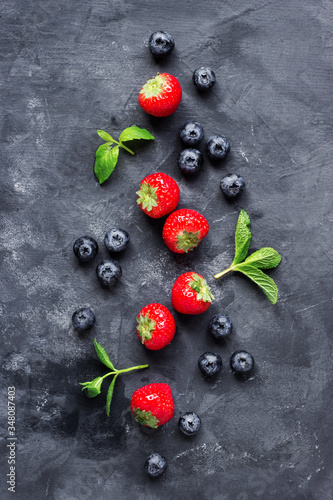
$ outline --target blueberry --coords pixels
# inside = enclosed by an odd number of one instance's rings
[[[96,272],[97,276],[100,282],[103,287],[110,288],[118,282],[122,274],[122,270],[120,265],[117,260],[109,259],[108,260],[104,260],[97,265]]]
[[[230,147],[228,140],[224,137],[216,135],[209,138],[206,143],[206,152],[210,160],[215,161],[221,160],[225,158],[229,151]]]
[[[201,420],[199,416],[194,412],[188,412],[180,416],[178,424],[179,428],[180,431],[187,436],[192,436],[198,433],[201,427]]]
[[[191,175],[194,174],[199,173],[202,167],[203,163],[203,156],[201,152],[196,149],[190,148],[184,150],[179,154],[178,161],[178,165],[182,173]]]
[[[202,373],[207,377],[211,377],[222,370],[222,360],[219,354],[209,352],[205,352],[207,353],[202,354],[199,359],[198,362],[199,367]]]
[[[238,350],[233,353],[230,359],[230,367],[236,374],[240,375],[245,376],[249,375],[252,371],[254,367],[254,359],[251,354],[246,351],[242,350]]]
[[[167,462],[165,458],[163,456],[156,452],[152,452],[147,458],[144,465],[144,468],[147,474],[151,477],[158,477],[162,475],[165,471],[167,467]]]
[[[221,313],[219,313],[212,318],[209,323],[209,332],[217,339],[222,339],[231,334],[232,330],[232,323],[229,318],[225,314]]]
[[[202,67],[198,69],[196,69],[193,73],[193,74],[192,78],[195,85],[199,91],[206,91],[212,87],[215,83],[216,81],[216,77],[214,72],[211,68],[207,67]]]
[[[80,308],[74,312],[72,316],[72,320],[74,328],[80,331],[84,331],[89,330],[95,325],[95,316],[93,312],[88,308]]]
[[[226,197],[229,198],[233,198],[239,195],[243,190],[245,186],[245,182],[242,177],[236,174],[229,174],[222,178],[220,185],[221,190]]]
[[[179,135],[181,140],[185,145],[190,146],[194,146],[198,145],[204,136],[204,130],[200,123],[193,121],[185,121],[181,126],[179,131]]]
[[[96,255],[98,251],[98,245],[96,241],[91,237],[87,236],[84,236],[79,238],[74,242],[73,249],[75,255],[79,260],[81,262],[87,262],[92,260]]]
[[[113,228],[108,231],[105,235],[104,241],[105,245],[110,252],[120,252],[124,250],[128,246],[130,239],[128,232],[120,228]]]
[[[164,31],[158,31],[151,34],[148,42],[148,46],[151,53],[154,57],[159,58],[165,57],[167,55],[171,54],[175,46],[174,38],[168,33]]]

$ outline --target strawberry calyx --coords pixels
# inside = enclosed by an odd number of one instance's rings
[[[144,344],[146,340],[150,340],[152,336],[152,334],[156,326],[156,321],[150,318],[148,313],[144,315],[140,315],[137,319],[137,331],[141,338],[142,344]]]
[[[201,240],[199,236],[199,231],[195,232],[183,230],[180,234],[177,235],[177,241],[176,246],[178,250],[181,250],[187,253],[189,251],[197,247]]]
[[[158,203],[157,202],[158,198],[156,192],[158,187],[154,187],[149,184],[150,183],[144,182],[140,185],[140,189],[136,193],[139,197],[136,202],[140,205],[142,204],[142,208],[148,210],[146,211],[150,211],[154,208],[152,207],[157,207]]]
[[[189,285],[193,290],[197,292],[197,300],[201,300],[205,302],[212,302],[215,298],[210,289],[205,279],[202,278],[196,274],[192,274],[192,281],[189,281]]]
[[[157,428],[159,423],[159,420],[149,411],[142,410],[139,408],[133,408],[133,413],[135,417],[136,422],[143,425],[153,428]]]
[[[158,73],[155,77],[147,80],[146,84],[144,84],[140,92],[140,94],[144,94],[145,98],[148,99],[159,96],[161,94],[166,78]]]

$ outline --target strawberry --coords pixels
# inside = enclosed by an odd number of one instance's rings
[[[153,303],[144,307],[140,312],[137,318],[137,334],[143,344],[150,350],[158,350],[169,344],[172,340],[175,334],[176,326],[174,318],[167,308],[161,304],[157,303]]]
[[[191,315],[203,313],[209,308],[214,297],[205,279],[195,272],[186,272],[178,277],[173,286],[171,300],[172,306],[179,312],[185,314],[191,314]]]
[[[158,117],[163,117],[168,116],[175,112],[179,105],[182,97],[182,89],[177,79],[172,75],[165,73],[158,74],[153,78],[148,80],[141,90],[138,98],[140,106],[149,114]]]
[[[180,196],[180,191],[176,182],[169,175],[159,172],[146,176],[141,182],[139,191],[137,191],[138,197],[137,202],[142,210],[148,215],[153,218],[160,218],[172,212],[177,207]]]
[[[167,383],[154,383],[142,387],[136,390],[133,394],[131,400],[131,410],[137,422],[148,427],[156,428],[172,419],[174,415],[174,404],[171,389]]]
[[[179,209],[170,214],[166,220],[163,228],[162,237],[169,249],[176,253],[182,254],[194,249],[208,233],[209,229],[209,225],[206,219],[197,211],[189,209]]]

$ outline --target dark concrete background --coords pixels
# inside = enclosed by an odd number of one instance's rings
[[[187,1],[151,2],[104,0],[3,0],[0,11],[1,103],[1,336],[1,499],[12,498],[7,491],[7,386],[16,386],[16,498],[20,500],[152,499],[292,500],[329,500],[333,498],[332,381],[332,48],[333,4],[326,0]],[[178,181],[182,195],[179,206],[196,209],[205,215],[211,227],[208,237],[189,256],[176,256],[167,250],[161,238],[163,221],[150,220],[137,208],[135,192],[144,176],[155,171],[167,172]],[[150,352],[139,344],[135,331],[136,315],[149,302],[158,301],[170,308],[170,290],[178,274],[193,269],[206,277],[217,299],[206,314],[187,318],[174,312],[178,329],[173,343],[160,352]],[[274,307],[250,281],[235,274],[215,283],[212,275],[232,262],[235,226],[240,208],[247,210],[253,226],[251,250],[271,245],[282,254],[282,264],[270,273],[279,286],[279,300]],[[186,180],[178,170],[177,157],[181,147],[176,133],[184,119],[196,119],[204,125],[206,137],[219,132],[229,138],[232,148],[226,163],[216,168],[206,159],[203,172],[196,180]],[[156,138],[153,143],[135,144],[135,158],[122,151],[115,171],[106,185],[99,186],[93,174],[94,154],[101,141],[95,132],[99,127],[115,135],[132,124],[147,128]],[[134,389],[154,381],[170,383],[176,404],[174,419],[154,432],[136,425],[128,407]],[[153,119],[141,111],[136,98],[144,81],[162,70],[177,76],[184,90],[181,105],[173,117]],[[92,401],[85,397],[78,384],[105,372],[94,353],[93,336],[103,345],[119,368],[149,362],[150,370],[124,375],[117,381],[110,418],[105,415],[105,393]],[[132,244],[120,258],[124,278],[111,292],[103,290],[95,278],[95,265],[108,254],[103,244],[104,233],[115,224],[129,231]],[[227,364],[233,350],[243,347],[252,353],[258,366],[254,377],[244,384],[233,378]],[[146,46],[150,34],[160,28],[172,33],[177,47],[169,59],[156,64]],[[86,233],[100,242],[100,254],[92,265],[80,266],[72,253],[73,241]],[[224,371],[214,382],[203,381],[197,366],[197,358],[208,349],[221,353]],[[248,187],[238,202],[229,204],[222,196],[218,184],[227,171],[242,174]],[[207,335],[208,320],[219,311],[227,312],[234,324],[233,336],[225,343],[217,343]],[[98,323],[90,334],[79,337],[70,324],[74,309],[86,305],[94,310]],[[176,429],[179,414],[194,410],[202,417],[203,431],[192,439],[185,439]],[[218,79],[213,90],[200,96],[191,82],[192,71],[203,65],[212,66]],[[142,470],[145,458],[153,450],[163,453],[170,465],[164,477],[151,481]]]

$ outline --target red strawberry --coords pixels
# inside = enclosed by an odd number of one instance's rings
[[[208,233],[209,229],[209,225],[206,219],[197,211],[189,209],[179,209],[169,215],[165,222],[162,235],[165,242],[169,249],[176,253],[186,253],[191,250],[193,250]]]
[[[174,416],[174,403],[171,390],[168,384],[162,383],[155,383],[141,387],[133,393],[131,400],[131,410],[137,422],[143,425],[154,428],[166,423]]]
[[[208,309],[214,297],[210,290],[210,289],[203,277],[194,272],[186,272],[178,277],[173,286],[171,300],[172,306],[179,312],[185,314],[191,314],[191,315],[203,313]]]
[[[169,344],[172,340],[175,334],[176,326],[174,318],[167,308],[161,304],[157,303],[153,303],[144,307],[140,312],[137,318],[137,334],[143,344],[150,350],[158,350]]]
[[[158,117],[163,117],[168,116],[175,112],[180,103],[182,95],[182,89],[177,79],[172,75],[165,73],[158,74],[153,78],[148,80],[141,90],[138,98],[140,106],[149,114]]]
[[[137,202],[142,210],[148,215],[153,218],[160,218],[170,213],[177,207],[180,196],[180,191],[176,182],[169,175],[159,172],[146,176],[141,182],[139,191],[137,191],[138,197]]]

